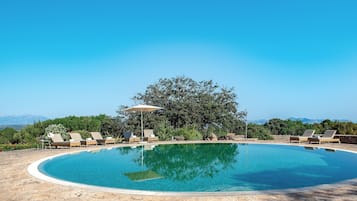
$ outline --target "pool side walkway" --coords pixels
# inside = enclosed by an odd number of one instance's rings
[[[237,200],[247,201],[260,200],[278,200],[280,201],[289,200],[357,200],[357,179],[331,185],[325,185],[317,187],[309,188],[303,190],[281,191],[275,191],[231,194],[205,195],[200,195],[190,196],[177,194],[173,196],[163,195],[135,195],[120,193],[105,192],[100,190],[96,190],[85,188],[66,186],[47,182],[36,178],[30,175],[27,171],[28,166],[32,163],[45,157],[78,150],[91,150],[105,147],[103,146],[93,146],[91,147],[73,148],[69,149],[23,150],[4,152],[0,152],[0,167],[1,171],[0,180],[0,200],[7,201],[17,201],[21,200],[30,201],[45,201],[49,200],[54,201],[61,200],[76,201],[81,200],[90,201],[121,200],[150,201],[154,200],[163,201],[172,201],[186,200],[195,201],[226,200],[230,201]],[[319,146],[328,147],[334,149],[345,149],[357,152],[357,145],[351,144],[324,144]],[[287,141],[281,139],[273,141],[258,141],[253,143],[287,143]],[[225,143],[230,141],[217,141]],[[126,146],[120,144],[114,146]],[[162,143],[171,143],[169,142],[159,142]]]

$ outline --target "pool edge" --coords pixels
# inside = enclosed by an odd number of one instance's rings
[[[52,156],[48,156],[32,163],[28,166],[27,171],[30,175],[40,180],[60,185],[67,186],[89,189],[96,191],[107,192],[120,194],[140,195],[155,196],[228,196],[247,195],[270,194],[293,193],[299,193],[308,191],[314,189],[323,189],[328,188],[333,186],[347,184],[357,180],[357,178],[345,180],[335,183],[328,184],[324,184],[313,186],[298,188],[279,189],[269,190],[247,191],[218,192],[172,192],[156,191],[134,190],[119,188],[104,187],[84,184],[73,182],[63,180],[48,176],[39,171],[38,166],[43,162],[50,159],[64,155],[72,154],[80,152],[89,151],[88,148],[84,150],[77,150],[64,153],[56,154]],[[169,143],[154,143],[157,144],[183,144],[206,143],[227,143],[242,144],[240,143],[249,144],[261,144],[276,145],[295,146],[304,147],[308,146],[311,147],[315,147],[323,149],[331,149],[331,147],[322,146],[316,145],[297,144],[281,143],[263,143],[255,142],[233,141],[214,142],[210,141],[209,142],[201,141],[189,141],[186,143],[177,143],[173,142]],[[332,148],[335,150],[348,152],[352,153],[357,154],[357,151],[353,151],[339,148]],[[133,144],[126,144],[123,146],[113,146],[109,148],[117,147],[133,146]],[[109,149],[104,147],[101,147],[94,150]]]

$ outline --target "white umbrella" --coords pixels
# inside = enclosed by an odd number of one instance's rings
[[[143,112],[150,112],[162,109],[163,108],[155,106],[149,105],[144,105],[140,104],[142,105],[138,105],[125,109],[124,110],[124,111],[129,112],[140,112],[141,114],[141,136],[143,140]]]

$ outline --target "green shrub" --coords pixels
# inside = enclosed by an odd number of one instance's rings
[[[13,137],[14,143],[20,143],[24,137],[23,138],[24,135],[21,129],[20,131],[15,133]]]
[[[11,128],[6,128],[0,131],[0,144],[5,144],[12,143],[14,142],[13,137],[14,135],[17,131],[15,129]]]
[[[42,137],[46,139],[50,138],[48,137],[50,133],[57,134],[61,134],[62,138],[65,140],[69,140],[70,138],[67,132],[67,129],[61,124],[52,124],[47,127],[46,127],[44,136]]]
[[[34,144],[38,143],[38,141],[40,137],[37,137],[33,136],[33,133],[31,133],[31,129],[27,129],[25,128],[15,133],[13,137],[13,141],[11,142],[18,144]]]
[[[202,134],[193,127],[183,127],[185,128],[180,128],[176,129],[174,133],[176,133],[173,135],[178,136],[182,136],[187,140],[202,140],[203,138]]]
[[[160,140],[171,140],[174,135],[175,135],[175,131],[168,121],[163,121],[165,122],[160,122],[155,128],[155,135],[157,135],[158,136]]]
[[[224,136],[226,136],[227,132],[227,130],[213,125],[209,125],[203,132],[204,132],[203,138],[206,138],[204,139],[211,137],[212,134],[215,134],[218,138]]]
[[[258,138],[260,140],[273,140],[273,137],[271,135],[271,131],[266,128],[262,126],[258,125],[254,125],[250,124],[248,127],[248,138]]]

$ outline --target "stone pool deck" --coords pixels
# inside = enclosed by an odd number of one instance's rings
[[[65,149],[56,149],[36,150],[36,149],[5,152],[0,152],[0,167],[1,171],[0,180],[0,200],[7,201],[19,201],[17,200],[39,201],[52,200],[50,201],[64,200],[73,201],[83,200],[87,201],[122,200],[147,201],[157,200],[162,201],[172,201],[186,200],[195,201],[226,200],[230,201],[237,200],[247,201],[256,200],[277,200],[281,201],[288,200],[344,200],[357,200],[357,179],[347,181],[331,185],[324,185],[310,188],[285,191],[269,191],[227,194],[205,195],[197,195],[191,196],[178,194],[173,196],[163,195],[140,195],[120,193],[106,192],[96,189],[84,188],[67,186],[51,183],[36,178],[30,175],[27,171],[28,166],[33,162],[45,157],[68,152],[84,150],[91,150],[103,148],[104,146],[93,146],[88,147]],[[321,147],[336,149],[345,149],[357,152],[357,145],[351,144],[322,144]],[[258,141],[253,143],[287,143],[287,141],[279,139],[274,141]],[[128,146],[124,144],[113,145],[115,146]],[[173,142],[160,142],[160,144],[169,143]],[[224,143],[231,141],[217,141]],[[105,146],[107,149],[112,146]],[[357,171],[357,170],[345,170],[348,171]],[[238,143],[244,143],[243,140]],[[307,146],[311,145],[300,144]]]

